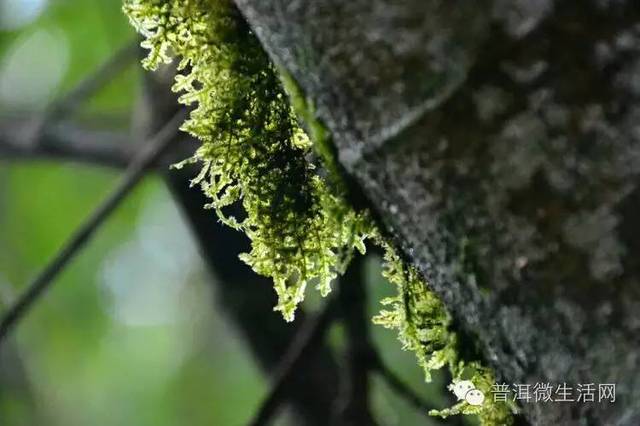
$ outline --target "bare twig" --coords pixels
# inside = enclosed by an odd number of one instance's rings
[[[254,418],[250,421],[249,425],[254,426],[262,426],[267,424],[285,400],[287,396],[287,386],[307,356],[311,354],[314,349],[322,344],[323,339],[329,326],[333,319],[334,313],[333,301],[330,299],[322,312],[317,317],[308,319],[306,324],[303,326],[295,337],[276,370],[272,387],[260,407]]]
[[[130,42],[118,50],[92,73],[80,82],[72,89],[63,96],[48,107],[44,117],[42,125],[45,126],[52,122],[56,121],[75,112],[80,105],[95,94],[116,76],[137,59],[138,46],[136,42]]]
[[[132,152],[127,152],[126,144],[118,145],[112,139],[108,144],[95,143],[90,146],[88,142],[97,142],[92,139],[101,139],[99,134],[78,134],[76,127],[52,126],[62,119],[76,111],[79,106],[96,93],[137,58],[137,43],[132,42],[123,47],[65,95],[48,106],[43,114],[30,116],[28,120],[16,120],[9,125],[3,122],[0,134],[0,156],[7,158],[41,158],[72,159],[95,164],[124,167],[127,163],[126,159],[131,158]],[[83,142],[79,144],[74,138],[80,137]]]
[[[433,409],[439,408],[431,404],[412,389],[389,368],[384,362],[376,348],[371,346],[371,363],[369,364],[371,371],[378,374],[382,378],[392,391],[419,411],[426,414]],[[446,419],[434,416],[430,418],[432,422],[454,426],[466,424],[462,416],[453,416]]]
[[[122,131],[112,131],[85,126],[64,121],[53,126],[42,135],[42,143],[34,144],[30,137],[33,121],[23,116],[0,121],[0,160],[52,160],[70,162],[122,169],[126,168],[130,161],[141,151],[142,147],[138,144],[131,144],[129,133]],[[182,151],[191,152],[196,149],[197,142],[190,138],[185,138],[184,145],[179,153],[164,161],[152,165],[163,167],[184,157]]]
[[[47,159],[85,163],[95,165],[119,168],[125,168],[141,147],[128,143],[129,135],[124,132],[97,130],[67,123],[60,123],[42,135],[42,143],[34,144],[29,136],[33,125],[32,120],[23,118],[12,118],[0,123],[0,160],[36,160]]]
[[[160,172],[192,230],[192,235],[199,245],[200,253],[216,279],[210,280],[210,284],[215,287],[216,301],[220,311],[232,322],[263,372],[273,379],[284,354],[311,317],[301,307],[296,313],[296,322],[289,324],[284,322],[278,313],[273,312],[272,305],[276,302],[271,279],[257,274],[251,269],[239,263],[238,254],[250,251],[250,241],[241,233],[217,221],[216,215],[202,207],[209,201],[199,187],[190,187],[189,181],[200,171],[198,167],[186,166],[180,170]],[[296,423],[307,426],[325,426],[331,423],[331,409],[335,401],[338,385],[339,369],[329,345],[325,341],[318,344],[310,356],[305,357],[305,363],[298,370],[302,374],[295,374],[287,385],[286,404],[291,410]],[[236,216],[244,214],[240,206],[231,206],[229,214]]]
[[[49,105],[43,113],[32,117],[32,124],[28,128],[30,131],[27,138],[27,145],[40,145],[47,142],[46,134],[50,126],[76,111],[80,105],[96,93],[129,65],[137,58],[137,47],[136,43],[129,43],[123,47],[101,65],[91,74],[81,81],[72,89],[64,95]]]
[[[343,376],[343,380],[341,384],[341,393],[334,423],[342,425],[375,425],[376,423],[372,415],[369,401],[371,364],[375,351],[370,339],[369,326],[366,309],[366,290],[363,273],[363,256],[357,256],[352,261],[344,275],[340,280],[340,285],[338,291],[341,310],[341,316],[345,326],[347,338],[347,374]]]
[[[380,376],[392,390],[420,411],[426,413],[432,409],[437,408],[430,404],[414,391],[395,374],[383,361],[377,351],[373,355],[373,361],[371,365],[373,371],[380,375]],[[441,421],[441,418],[434,418],[433,421]]]
[[[77,252],[85,245],[93,234],[142,178],[147,168],[160,158],[176,137],[179,128],[185,117],[185,112],[181,111],[174,116],[149,142],[143,151],[133,160],[116,188],[93,213],[78,229],[45,268],[41,272],[12,306],[7,311],[0,322],[0,344],[12,329],[51,284],[56,276],[60,273]]]
[[[363,424],[374,425],[375,421],[371,416],[368,400],[369,388],[369,373],[377,373],[389,386],[396,394],[407,401],[421,412],[426,413],[435,407],[431,405],[409,387],[385,364],[379,352],[371,340],[366,310],[366,289],[363,274],[362,257],[355,257],[341,281],[339,289],[339,298],[342,309],[342,318],[345,324],[348,342],[348,380],[344,395],[341,399],[343,403],[340,423],[350,425],[358,425]],[[443,419],[434,419],[437,423]]]

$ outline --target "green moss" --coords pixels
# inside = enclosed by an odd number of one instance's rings
[[[406,265],[388,242],[381,241],[380,245],[385,249],[385,268],[383,274],[397,288],[397,295],[381,302],[387,308],[374,318],[374,323],[396,330],[403,349],[412,351],[416,356],[418,363],[423,369],[426,381],[431,381],[431,371],[447,366],[453,378],[453,384],[461,380],[470,380],[486,397],[482,405],[474,406],[463,400],[450,408],[442,410],[432,410],[429,415],[444,417],[458,414],[477,415],[482,426],[495,426],[510,425],[513,421],[513,415],[516,411],[515,405],[493,401],[491,388],[495,381],[493,372],[476,360],[461,359],[458,344],[459,340],[456,334],[451,328],[451,317],[443,303],[434,292],[430,290],[413,267]]]
[[[196,107],[182,128],[203,142],[194,156],[186,161],[202,163],[202,172],[193,180],[211,199],[209,206],[224,223],[247,234],[251,241],[251,251],[240,257],[258,273],[271,277],[278,297],[277,309],[287,321],[293,320],[295,309],[303,299],[307,285],[313,283],[323,296],[330,291],[332,280],[345,270],[355,251],[365,253],[364,239],[370,238],[385,248],[385,276],[398,288],[398,296],[382,301],[386,308],[373,321],[386,327],[397,329],[404,348],[414,351],[428,381],[431,371],[447,365],[457,379],[466,370],[474,370],[471,380],[482,390],[493,382],[491,372],[475,363],[467,363],[458,359],[457,336],[450,328],[451,318],[441,301],[428,289],[415,270],[402,262],[389,243],[382,238],[366,212],[356,212],[346,200],[346,192],[328,132],[316,118],[313,109],[291,77],[281,69],[279,74],[230,0],[125,0],[124,9],[133,24],[145,38],[142,45],[150,51],[142,65],[152,70],[179,57],[178,72],[173,89],[181,94],[179,102]],[[484,424],[507,424],[508,412],[503,407],[488,403],[481,407],[471,407],[462,403],[434,415],[477,414]],[[308,157],[313,148],[321,159],[330,179],[321,179]],[[243,218],[230,217],[224,210],[234,203],[242,203],[245,213]],[[297,122],[296,112],[307,125],[311,140]]]
[[[425,285],[419,277],[415,269],[407,266],[388,243],[382,243],[385,250],[385,268],[383,274],[397,289],[397,296],[382,300],[382,304],[388,309],[383,310],[373,319],[374,323],[397,330],[399,339],[404,349],[414,352],[424,372],[426,382],[431,380],[431,371],[449,364],[452,369],[456,361],[456,335],[449,331],[450,317],[442,303],[433,292],[427,291]]]
[[[484,426],[501,426],[513,424],[513,415],[519,412],[514,402],[495,402],[492,395],[492,387],[495,383],[495,378],[492,370],[483,366],[478,361],[468,362],[460,361],[457,366],[452,372],[454,378],[452,384],[448,387],[451,391],[456,383],[462,380],[469,380],[474,384],[475,388],[480,390],[486,396],[483,404],[478,406],[472,405],[463,400],[451,407],[443,410],[432,410],[428,413],[433,416],[438,416],[444,418],[458,414],[478,416],[479,423]]]
[[[344,270],[355,249],[364,252],[364,240],[368,231],[368,221],[365,214],[357,213],[347,206],[340,191],[330,190],[306,158],[313,145],[298,124],[276,72],[254,35],[228,0],[127,0],[124,7],[133,24],[147,38],[142,45],[151,51],[142,65],[152,70],[176,57],[180,58],[174,90],[181,93],[180,103],[198,105],[182,128],[202,141],[202,146],[189,161],[203,164],[202,172],[194,179],[211,199],[210,206],[223,222],[246,233],[251,240],[251,251],[240,257],[257,272],[272,278],[279,300],[276,310],[281,311],[287,321],[292,321],[297,304],[303,300],[306,286],[312,282],[324,296],[330,291],[331,281]],[[247,217],[240,219],[225,214],[225,208],[237,202],[242,202]]]
[[[291,104],[295,112],[306,126],[316,151],[322,160],[324,166],[328,171],[330,176],[339,177],[341,172],[334,154],[331,140],[328,129],[320,122],[316,116],[313,102],[305,97],[302,91],[291,75],[284,68],[279,68],[280,76],[284,87],[287,92]],[[335,185],[341,186],[340,182]]]

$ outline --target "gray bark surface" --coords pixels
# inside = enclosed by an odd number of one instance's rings
[[[398,0],[235,0],[273,59],[291,73],[332,135],[340,163],[359,186],[386,229],[451,310],[467,356],[480,357],[496,370],[499,382],[518,383],[616,384],[616,401],[588,403],[522,403],[524,418],[533,425],[583,424],[640,425],[640,287],[640,2],[633,0],[480,0],[476,1]]]

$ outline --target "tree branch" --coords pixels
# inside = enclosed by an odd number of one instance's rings
[[[384,362],[378,351],[374,348],[372,356],[371,370],[379,375],[385,382],[398,396],[402,398],[419,411],[426,414],[431,410],[439,408],[432,405],[413,390],[388,367]],[[466,424],[464,420],[463,416],[453,416],[446,419],[435,417],[430,417],[432,422],[454,426],[459,425],[461,426]]]
[[[348,370],[341,387],[340,407],[338,407],[336,423],[343,425],[375,425],[376,423],[371,413],[369,400],[370,388],[369,375],[375,350],[370,340],[369,327],[366,310],[366,290],[363,273],[363,256],[355,256],[341,280],[338,290],[338,299],[340,303],[341,315],[346,329],[347,341],[347,364]]]
[[[296,314],[296,322],[289,324],[284,322],[281,316],[272,310],[277,298],[271,280],[256,273],[238,260],[238,255],[250,250],[250,242],[245,235],[219,222],[213,212],[204,209],[203,205],[209,201],[200,188],[190,187],[189,182],[198,172],[197,167],[186,167],[180,170],[166,170],[162,175],[191,229],[204,261],[215,276],[211,281],[216,291],[215,300],[220,309],[233,323],[244,340],[259,366],[268,376],[273,377],[282,357],[309,318],[301,307]],[[331,422],[331,408],[335,400],[339,374],[338,367],[329,346],[322,343],[307,357],[304,364],[288,385],[287,401],[294,410],[298,424],[310,426],[325,426]],[[243,214],[240,206],[234,206],[230,214],[237,215]]]
[[[112,131],[89,127],[64,121],[48,128],[41,136],[41,143],[34,143],[32,138],[34,122],[33,118],[25,117],[13,117],[0,122],[0,160],[51,160],[69,162],[121,169],[126,168],[132,158],[138,155],[141,150],[139,145],[130,143],[131,138],[126,132]],[[151,166],[163,168],[182,159],[181,153],[173,153],[167,158],[162,158]],[[186,137],[184,150],[194,151],[197,145],[195,141]]]
[[[117,51],[103,63],[91,74],[81,81],[72,89],[49,106],[44,114],[40,123],[40,130],[45,129],[48,125],[72,114],[88,99],[94,95],[117,75],[136,60],[137,56],[138,48],[137,42],[130,42]]]
[[[119,184],[105,200],[79,228],[51,261],[34,280],[16,302],[7,311],[0,322],[0,346],[10,331],[48,288],[56,277],[74,256],[88,241],[93,234],[142,178],[147,168],[159,159],[174,140],[180,126],[186,114],[182,111],[177,114],[149,141],[147,145],[131,163]]]
[[[32,138],[34,121],[28,118],[12,118],[0,123],[0,160],[38,160],[47,159],[85,163],[93,165],[121,168],[125,168],[131,159],[139,152],[139,147],[128,143],[129,136],[123,132],[106,131],[86,128],[68,123],[61,123],[46,131],[41,137],[41,143],[34,143]]]
[[[373,356],[372,371],[376,372],[398,396],[404,399],[418,410],[425,413],[436,408],[425,400],[407,385],[383,362],[379,354],[376,351]],[[434,417],[433,421],[442,421],[442,419]]]
[[[258,411],[249,425],[254,426],[262,426],[267,424],[288,396],[288,386],[295,374],[299,372],[299,369],[305,360],[316,348],[322,344],[327,329],[334,317],[333,299],[329,299],[324,309],[317,317],[309,319],[296,335],[277,368],[275,373],[272,387],[267,396],[263,401]]]
[[[50,128],[62,119],[76,111],[80,105],[96,93],[135,60],[138,49],[136,43],[129,43],[119,50],[87,77],[81,81],[66,94],[49,105],[41,115],[34,115],[14,129],[12,125],[3,124],[0,136],[0,154],[15,156],[49,156],[66,158],[71,154],[75,154],[77,158],[97,164],[117,165],[122,167],[121,158],[131,158],[112,152],[112,142],[102,147],[97,146],[92,149],[85,147],[80,148],[82,144],[71,147],[57,143],[60,138],[60,128],[50,133]],[[72,129],[62,129],[67,132]],[[13,136],[8,138],[7,133]],[[52,146],[47,145],[53,142]]]

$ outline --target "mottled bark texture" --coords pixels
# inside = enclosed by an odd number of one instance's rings
[[[274,60],[290,72],[314,107],[318,118],[331,132],[341,164],[365,194],[387,230],[451,310],[469,353],[479,355],[497,371],[499,381],[510,383],[563,382],[572,383],[616,383],[616,403],[553,403],[523,404],[525,419],[534,424],[640,424],[640,377],[638,373],[640,336],[640,8],[638,0],[447,0],[235,0]]]

